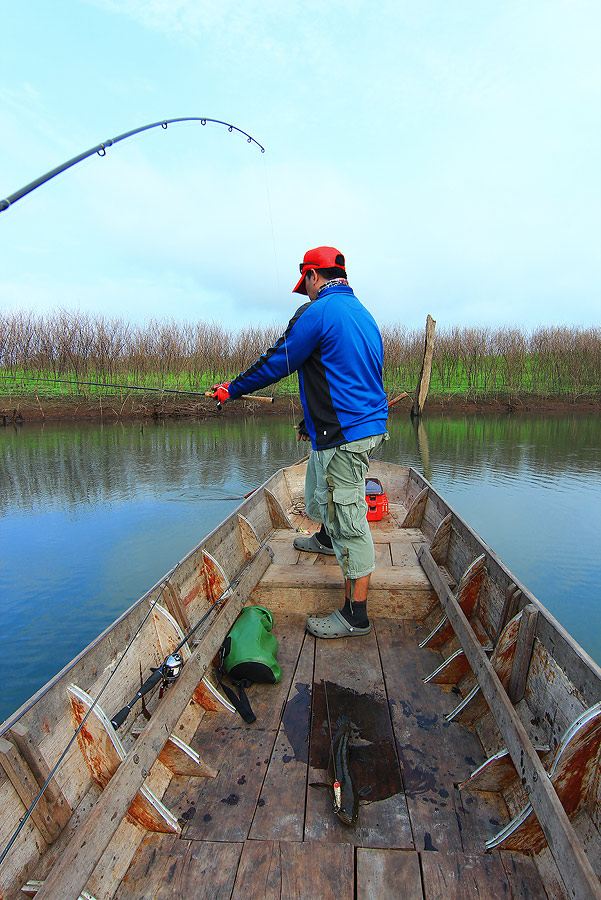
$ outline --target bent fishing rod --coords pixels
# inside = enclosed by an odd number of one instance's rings
[[[266,149],[255,139],[241,129],[229,123],[206,117],[181,117],[183,118],[166,119],[134,129],[107,140],[61,164],[10,195],[6,198],[0,201],[0,212],[6,210],[18,200],[59,174],[89,157],[95,154],[102,157],[106,155],[106,149],[134,135],[159,127],[166,130],[170,124],[185,122],[199,122],[204,126],[208,123],[218,124],[227,127],[230,133],[235,132],[241,134],[247,138],[247,143],[255,143],[260,149],[263,154]]]
[[[20,375],[19,378],[30,381],[55,384],[59,384],[89,386],[127,390],[135,390],[147,392],[172,393],[191,396],[202,396],[211,398],[215,395],[213,391],[193,391],[174,388],[171,389],[163,387],[160,388],[127,384],[122,384],[88,381],[84,381],[73,379],[44,378],[31,375]],[[243,395],[238,399],[250,400],[273,404],[276,398],[257,395]],[[2,377],[8,378],[10,376],[4,375]],[[218,402],[218,408],[222,407]]]

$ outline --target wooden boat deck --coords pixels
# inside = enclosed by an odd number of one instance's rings
[[[0,845],[10,837],[55,763],[60,766],[41,805],[0,867],[0,895],[11,900],[26,894],[50,900],[89,896],[102,900],[201,898],[303,898],[405,898],[411,900],[502,897],[517,900],[601,900],[601,672],[542,606],[417,472],[380,462],[372,466],[387,488],[391,515],[371,525],[377,558],[369,592],[370,636],[321,642],[304,633],[307,614],[327,614],[342,604],[342,577],[335,557],[297,552],[292,545],[295,530],[313,526],[302,514],[304,469],[296,465],[276,473],[6,723],[0,743]],[[248,692],[257,720],[250,726],[214,699],[214,656],[245,603],[265,605],[273,612],[283,678],[279,685],[253,685]],[[355,782],[363,794],[357,827],[349,829],[335,817],[329,793],[310,786],[326,780],[331,737],[340,716],[349,716],[359,736],[349,755]],[[109,718],[138,691],[143,672],[164,660],[197,622],[180,678],[164,693],[157,689],[147,697],[149,722],[138,708],[116,735]],[[76,736],[86,700],[102,696],[102,706]]]
[[[184,825],[181,836],[150,834],[145,838],[117,892],[120,900],[190,896],[215,900],[259,898],[400,898],[431,900],[437,897],[548,897],[533,859],[525,855],[484,851],[484,843],[510,818],[499,793],[460,792],[455,785],[486,758],[474,730],[443,718],[458,702],[455,692],[422,681],[441,661],[440,653],[418,647],[427,630],[414,620],[376,616],[372,633],[368,637],[319,642],[305,632],[306,613],[276,612],[274,631],[280,643],[279,660],[284,674],[280,685],[254,685],[248,692],[257,720],[250,726],[224,709],[207,713],[191,744],[206,762],[219,769],[216,779],[174,778],[163,800]],[[365,792],[356,829],[345,826],[334,815],[329,793],[309,786],[326,778],[330,740],[328,716],[334,730],[339,716],[348,715],[359,730],[360,739],[350,754],[355,781]],[[335,558],[294,552],[290,530],[273,534],[274,563],[266,572],[267,585],[257,587],[258,598],[277,589],[329,594],[342,581]],[[399,568],[393,561],[405,560],[403,579],[415,590],[418,572],[411,572],[416,531],[400,532],[389,524],[374,527],[378,567],[373,580],[384,587],[388,568],[399,589]]]

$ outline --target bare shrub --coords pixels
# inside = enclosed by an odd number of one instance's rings
[[[245,370],[282,335],[281,325],[249,325],[235,333],[216,322],[178,322],[168,319],[150,321],[143,325],[133,325],[122,319],[60,310],[43,316],[28,312],[0,312],[0,368],[3,374],[18,377],[20,373],[41,378],[124,384],[202,391]],[[509,397],[530,394],[576,398],[585,396],[598,397],[601,380],[601,328],[539,327],[529,334],[515,328],[454,328],[436,330],[431,388],[432,395],[460,394],[469,397]],[[424,333],[398,324],[381,328],[384,350],[384,379],[387,391],[414,390],[421,368]],[[296,376],[285,379],[272,389],[277,393],[296,392]]]

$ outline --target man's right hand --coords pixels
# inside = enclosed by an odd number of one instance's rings
[[[227,382],[219,385],[213,385],[213,398],[217,400],[220,404],[225,402],[230,399],[228,388],[231,382]]]

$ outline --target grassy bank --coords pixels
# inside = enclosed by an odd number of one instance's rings
[[[0,406],[3,414],[38,409],[41,418],[49,407],[85,410],[86,417],[98,412],[119,415],[188,414],[201,414],[213,406],[200,398],[166,393],[162,390],[203,392],[215,383],[230,379],[250,365],[282,333],[282,325],[248,327],[236,333],[215,322],[179,323],[172,321],[152,321],[140,327],[121,319],[61,312],[45,316],[21,313],[0,314]],[[463,328],[439,329],[436,334],[429,403],[430,408],[468,407],[535,408],[566,404],[598,407],[601,399],[601,328],[539,328],[527,333],[516,329]],[[422,361],[424,333],[397,325],[382,328],[384,348],[384,384],[389,395],[416,388]],[[268,389],[284,403],[298,394],[297,378],[294,374]],[[76,385],[77,381],[98,383],[94,385]]]

